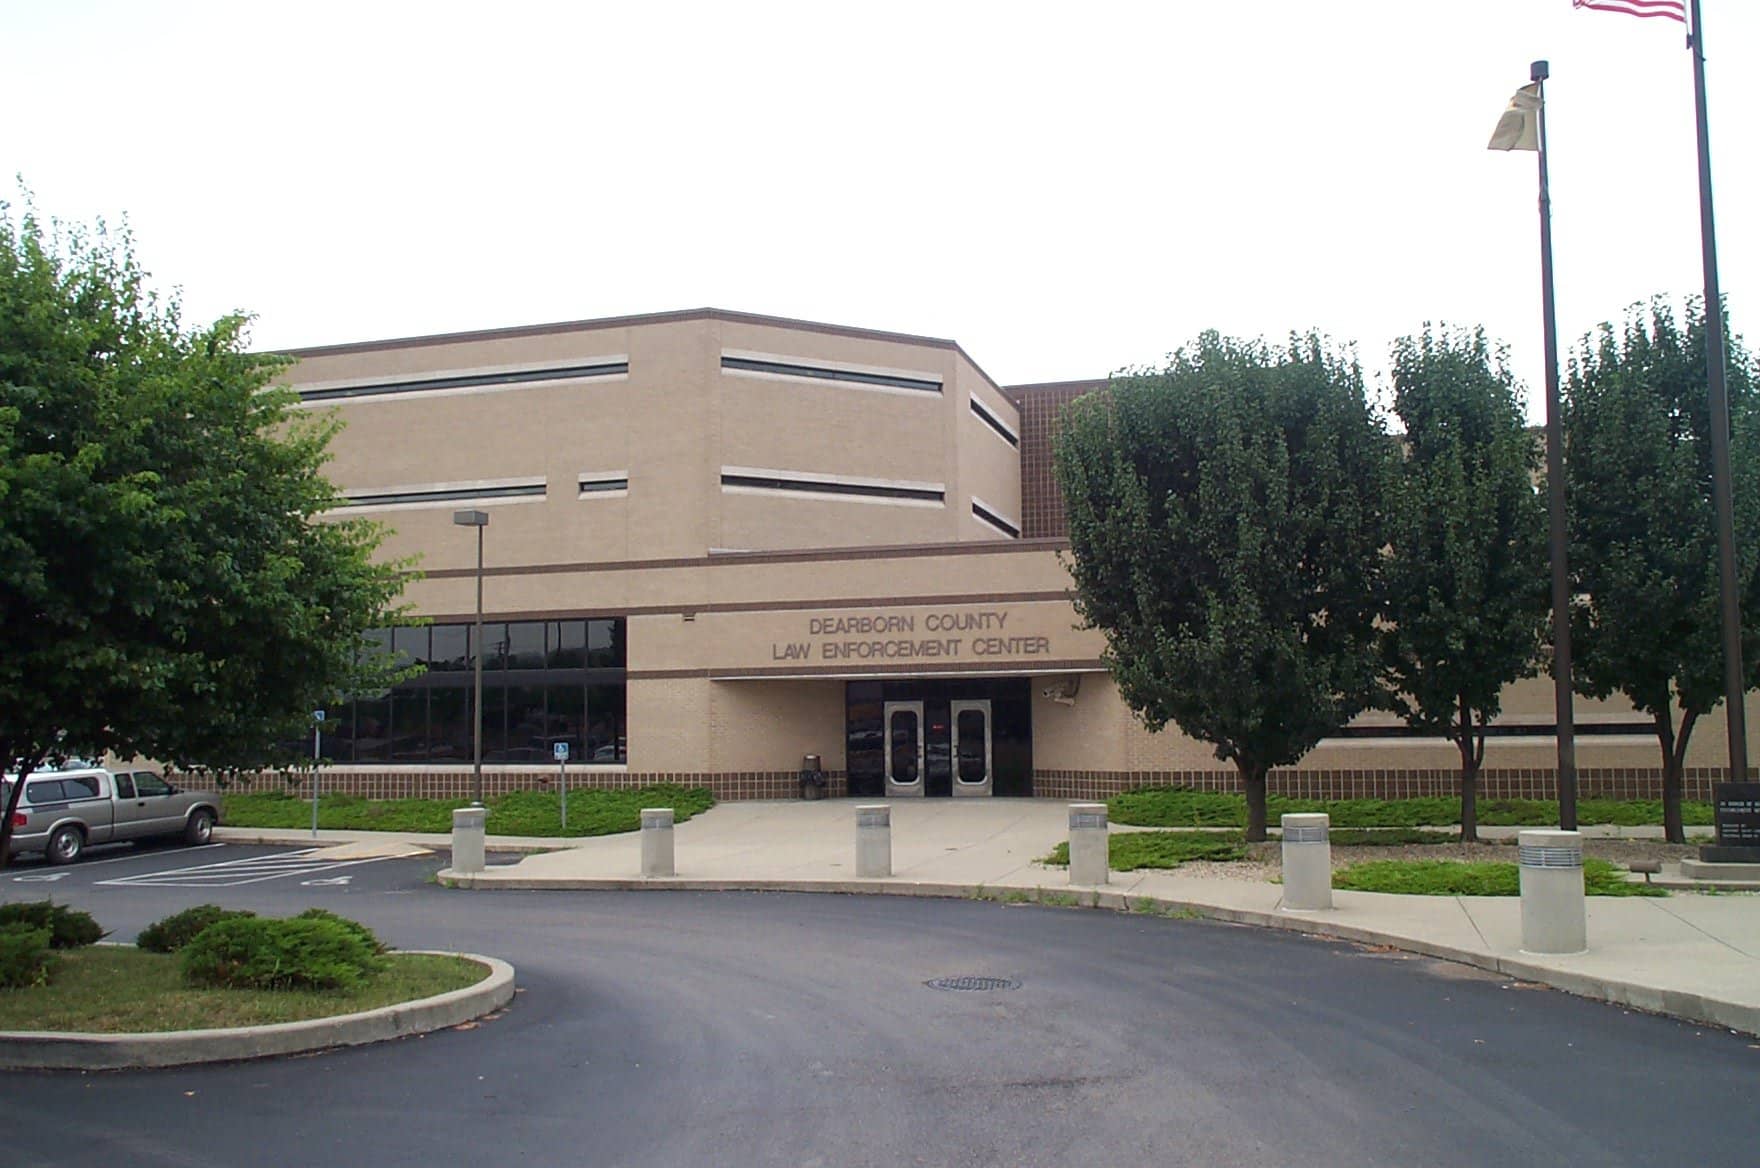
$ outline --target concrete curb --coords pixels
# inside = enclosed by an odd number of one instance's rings
[[[488,975],[472,986],[423,999],[347,1015],[262,1026],[129,1034],[42,1032],[0,1032],[0,1070],[78,1069],[83,1070],[135,1069],[245,1060],[366,1044],[438,1030],[477,1018],[503,1007],[513,998],[515,971],[506,961],[474,954],[409,949],[401,952],[463,957],[487,967]]]
[[[328,829],[322,829],[315,839],[307,829],[292,829],[215,827],[213,837],[216,842],[246,845],[303,845],[309,847],[332,847],[360,841],[354,838],[332,838],[326,834]],[[492,853],[533,854],[565,850],[576,845],[562,842],[547,844],[524,842],[495,842],[499,837],[489,837],[488,851]],[[382,833],[395,842],[410,842],[417,846],[436,852],[451,852],[450,835],[436,840],[408,839],[395,833]],[[356,835],[368,834],[364,829]]]
[[[644,891],[765,891],[939,897],[1096,908],[1160,915],[1187,916],[1387,947],[1484,969],[1518,980],[1543,984],[1585,998],[1760,1036],[1760,1006],[1712,998],[1701,994],[1547,967],[1525,958],[1473,951],[1327,919],[1328,910],[1297,916],[1090,887],[1074,886],[1030,888],[885,879],[826,880],[665,878],[482,878],[482,874],[455,874],[444,868],[437,876],[444,886],[474,889]]]

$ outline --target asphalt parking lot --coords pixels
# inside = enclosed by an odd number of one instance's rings
[[[1208,922],[964,901],[822,895],[660,892],[463,892],[430,883],[439,856],[317,868],[304,848],[227,846],[101,857],[66,869],[14,868],[0,882],[6,900],[52,894],[93,912],[119,941],[166,912],[206,900],[273,913],[320,904],[363,920],[395,945],[492,953],[516,965],[521,991],[506,1014],[460,1030],[296,1059],[153,1072],[0,1074],[0,1113],[8,1165],[421,1165],[483,1159],[603,1165],[1065,1165],[1073,1163],[1392,1165],[1657,1165],[1689,1151],[1696,1164],[1747,1164],[1760,1138],[1760,1043],[1404,954]],[[932,987],[941,978],[988,978],[965,990]],[[65,871],[47,884],[18,878]]]

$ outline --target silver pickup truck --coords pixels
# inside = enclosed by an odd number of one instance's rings
[[[214,791],[182,791],[151,771],[113,771],[90,767],[33,773],[26,780],[24,793],[14,816],[9,855],[44,851],[51,864],[68,864],[78,859],[87,845],[178,835],[193,845],[208,842],[219,819],[220,798]],[[6,775],[0,786],[8,802],[16,776]]]

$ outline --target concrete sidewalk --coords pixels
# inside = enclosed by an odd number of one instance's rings
[[[1589,952],[1571,957],[1522,953],[1518,898],[1430,897],[1338,891],[1332,911],[1294,912],[1281,908],[1281,885],[1256,880],[1185,876],[1177,870],[1113,873],[1108,886],[1071,886],[1066,871],[1037,862],[1067,837],[1067,804],[1048,800],[891,801],[893,877],[863,880],[854,876],[855,800],[727,803],[675,827],[676,878],[641,879],[639,832],[574,841],[489,839],[489,851],[546,849],[471,876],[442,870],[440,879],[456,886],[486,889],[744,889],[972,897],[1085,905],[1172,915],[1188,914],[1384,945],[1466,963],[1597,999],[1760,1035],[1760,896],[1678,893],[1666,898],[1589,898]],[[446,847],[445,836],[409,836],[407,842]],[[319,832],[320,843],[373,833]]]

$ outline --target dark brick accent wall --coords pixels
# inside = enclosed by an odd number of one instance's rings
[[[1272,793],[1299,798],[1400,798],[1458,795],[1457,771],[1412,770],[1307,771],[1288,769],[1271,771],[1267,786]],[[1175,786],[1222,792],[1240,791],[1239,775],[1232,770],[1143,772],[1101,771],[1036,771],[1033,792],[1039,797],[1081,800],[1102,799],[1140,786]],[[1661,796],[1661,771],[1654,768],[1608,768],[1579,770],[1579,796],[1630,799],[1655,799]],[[1480,777],[1480,799],[1555,797],[1554,773],[1549,769],[1484,770]],[[1684,776],[1686,798],[1709,801],[1713,782],[1723,781],[1727,768],[1690,768]]]
[[[801,789],[797,771],[711,774],[656,772],[569,772],[569,791],[596,789],[625,790],[660,784],[708,787],[719,801],[797,798]],[[377,799],[406,798],[464,799],[471,793],[470,772],[399,769],[382,771],[326,770],[320,773],[320,794],[337,793]],[[485,772],[482,779],[486,797],[522,790],[554,790],[557,776],[554,769]],[[250,791],[287,789],[309,796],[310,789],[306,775],[261,774],[237,785]],[[842,797],[847,791],[846,776],[841,772],[827,772],[827,796]]]
[[[1059,411],[1071,401],[1106,384],[1104,379],[1007,387],[1005,391],[1020,409],[1021,441],[1022,538],[1062,538],[1068,534],[1063,504],[1056,485],[1053,458],[1053,445]]]

